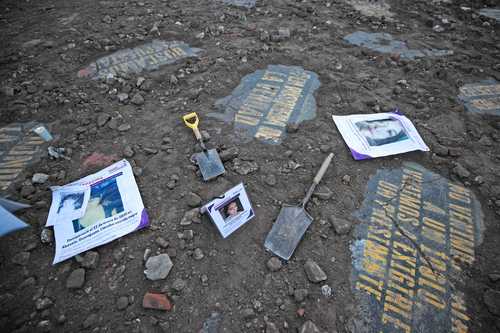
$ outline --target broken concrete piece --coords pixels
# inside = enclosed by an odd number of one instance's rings
[[[168,254],[159,254],[161,255],[149,257],[145,265],[147,269],[143,272],[149,280],[156,280],[165,279],[168,275],[173,266],[173,264]]]

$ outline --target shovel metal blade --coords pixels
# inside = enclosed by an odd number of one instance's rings
[[[288,206],[282,208],[278,217],[271,230],[267,236],[264,244],[265,248],[269,250],[278,256],[285,260],[289,260],[308,227],[312,223],[313,219],[305,210],[304,207]]]
[[[205,152],[197,153],[194,156],[204,180],[207,181],[220,175],[224,173],[225,169],[223,164],[216,150],[214,149],[210,149]]]

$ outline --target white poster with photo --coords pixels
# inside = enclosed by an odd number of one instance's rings
[[[81,218],[85,213],[90,196],[90,186],[72,185],[66,186],[57,186],[51,187],[52,193],[52,204],[50,208],[46,226],[50,226],[67,221]]]
[[[339,131],[350,150],[354,159],[360,160],[392,155],[404,153],[417,150],[425,151],[429,151],[429,149],[410,120],[404,116],[394,111],[393,113],[362,114],[343,116],[332,116],[335,123]]]
[[[208,213],[210,218],[214,222],[223,238],[225,238],[242,226],[255,216],[254,212],[242,182],[228,191],[221,197],[215,199],[203,206],[201,210],[204,213]]]
[[[48,221],[48,225],[53,224],[56,244],[54,264],[65,260],[90,249],[105,244],[132,232],[143,228],[149,225],[149,220],[140,195],[130,164],[124,159],[98,172],[68,185],[57,188],[57,192],[69,195],[79,188],[88,188],[89,197],[84,214],[78,218],[60,219]],[[61,200],[52,201],[51,210],[57,212],[61,204]]]

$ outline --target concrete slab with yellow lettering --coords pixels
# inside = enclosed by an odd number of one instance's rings
[[[151,71],[156,70],[161,66],[173,63],[184,58],[197,56],[202,50],[194,48],[183,42],[177,41],[152,40],[151,42],[132,48],[123,49],[101,58],[97,60],[78,72],[78,77],[85,77],[95,79],[103,79],[110,75],[115,76],[121,73],[139,73],[143,71]]]
[[[463,102],[466,109],[471,112],[482,114],[493,115],[500,116],[500,83],[494,80],[487,80],[479,83],[469,84],[464,85],[460,89],[459,99]]]
[[[6,190],[17,177],[24,169],[27,165],[35,161],[41,151],[41,146],[45,143],[43,139],[31,130],[35,123],[13,123],[0,128],[0,190]]]
[[[216,106],[223,113],[211,113],[210,116],[229,122],[234,122],[235,130],[239,132],[243,131],[246,135],[265,141],[266,143],[279,144],[286,135],[286,124],[298,124],[303,121],[315,118],[316,114],[316,102],[313,94],[320,84],[317,74],[297,66],[270,65],[264,70],[259,70],[244,77],[231,95],[217,101]]]
[[[400,169],[380,170],[369,181],[366,196],[362,207],[356,214],[361,223],[356,230],[356,240],[351,247],[353,260],[352,280],[354,292],[366,319],[365,324],[370,332],[466,332],[467,324],[471,319],[465,306],[463,281],[459,278],[463,267],[474,263],[475,249],[482,241],[483,224],[481,206],[471,191],[413,163],[406,163]]]

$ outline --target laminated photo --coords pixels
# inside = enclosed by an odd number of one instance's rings
[[[414,126],[410,120],[404,116],[394,111],[394,113],[363,114],[343,116],[331,116],[344,140],[351,151],[352,155],[355,160],[360,160],[392,155],[404,153],[417,150],[425,151],[429,151],[429,149],[422,139]]]
[[[242,182],[228,191],[222,196],[213,200],[202,207],[201,211],[204,213],[208,213],[210,218],[214,222],[223,238],[228,236],[244,224],[254,217],[254,212]]]
[[[107,243],[130,233],[148,226],[149,220],[130,165],[127,160],[122,160],[98,172],[65,186],[54,188],[53,200],[47,224],[54,227],[56,246],[54,264],[65,260],[88,250]],[[69,211],[84,210],[80,215],[60,214]]]
[[[46,226],[52,226],[59,223],[64,223],[64,221],[78,219],[85,215],[90,196],[90,186],[81,186],[77,185],[75,186],[56,186],[51,188],[52,192],[52,204],[50,208]]]

